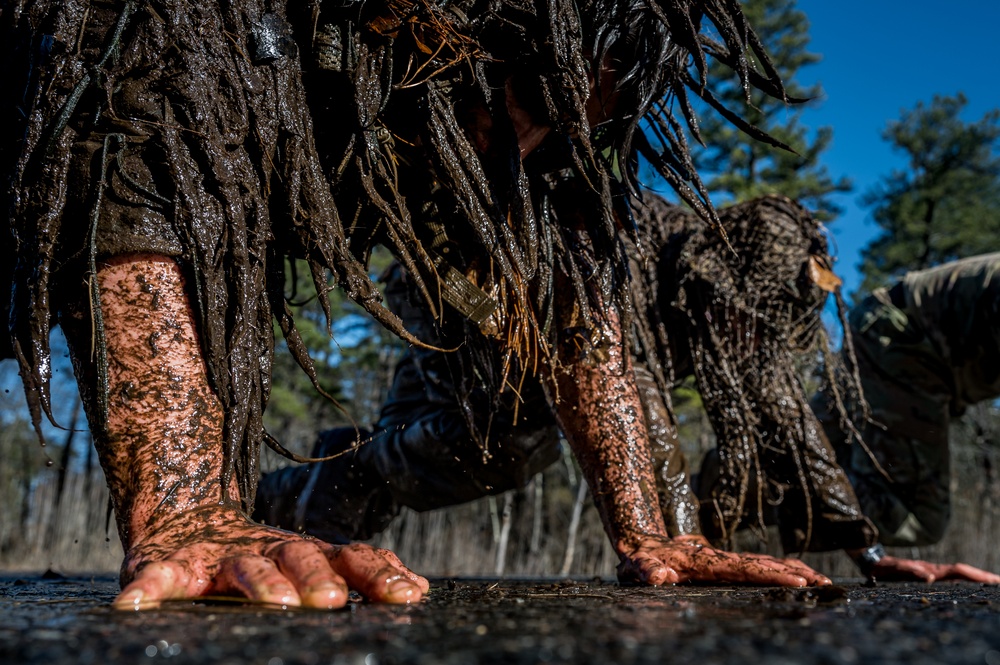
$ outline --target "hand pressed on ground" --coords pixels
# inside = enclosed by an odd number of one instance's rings
[[[557,406],[563,428],[586,476],[604,525],[620,558],[619,579],[626,582],[658,585],[685,582],[730,583],[788,586],[827,585],[831,581],[799,561],[752,554],[738,554],[712,548],[701,535],[668,536],[658,501],[647,429],[630,356],[624,353],[620,320],[612,311],[607,319],[609,336],[608,359],[602,363],[577,363],[566,368],[557,378],[561,401]]]
[[[162,601],[207,596],[245,597],[250,600],[288,607],[335,609],[347,604],[349,590],[356,590],[372,602],[409,603],[419,600],[428,588],[427,580],[407,570],[391,552],[360,544],[332,545],[293,533],[255,524],[236,511],[219,506],[193,511],[158,527],[150,537],[132,546],[127,554],[122,573],[124,587],[113,606],[122,609],[145,609],[157,607]]]
[[[794,587],[830,585],[830,579],[812,569],[798,559],[780,559],[766,555],[733,553],[711,547],[705,537],[692,535],[673,538],[648,537],[630,549],[622,543],[618,551],[626,550],[618,567],[618,578],[622,583],[671,584],[690,582],[703,582],[733,584],[772,585]]]
[[[877,580],[888,581],[920,581],[931,583],[936,581],[953,580],[969,581],[987,584],[1000,584],[1000,575],[974,567],[964,563],[942,564],[920,560],[899,558],[891,556],[884,556],[872,569],[870,574]]]
[[[142,255],[113,260],[98,271],[108,364],[108,406],[106,420],[96,430],[95,441],[109,485],[125,555],[122,571],[123,590],[114,603],[118,608],[139,609],[154,607],[164,600],[209,595],[240,597],[287,606],[333,608],[345,605],[350,588],[377,602],[404,603],[419,600],[428,588],[427,581],[406,569],[392,553],[362,545],[333,546],[300,535],[255,524],[246,517],[235,481],[224,487],[223,407],[210,385],[180,267],[170,258]],[[72,341],[75,361],[88,373],[85,336],[77,334]],[[90,413],[97,413],[95,386],[84,386]]]

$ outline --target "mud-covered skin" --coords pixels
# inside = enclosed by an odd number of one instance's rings
[[[243,514],[235,481],[223,492],[222,406],[208,385],[203,358],[179,267],[173,260],[149,255],[115,259],[98,272],[109,362],[109,409],[105,428],[94,437],[108,481],[125,555],[121,576],[123,589],[114,605],[127,609],[146,609],[166,599],[207,595],[244,596],[253,600],[283,605],[334,608],[346,604],[349,587],[376,601],[403,603],[420,600],[427,582],[406,570],[393,554],[361,545],[333,546],[291,533],[254,524]],[[72,341],[76,363],[87,365],[86,342],[77,336]]]
[[[921,560],[909,559],[886,555],[872,567],[869,576],[878,581],[913,581],[929,583],[953,580],[977,582],[983,584],[1000,584],[1000,575],[963,563],[937,563]],[[863,550],[845,550],[846,554],[856,561],[860,559]]]
[[[670,539],[652,538],[644,540],[625,553],[618,567],[618,578],[623,583],[669,584],[680,583],[730,583],[794,587],[831,585],[831,580],[797,559],[780,559],[766,555],[747,553],[737,553],[711,547],[707,539],[700,535],[685,535]]]
[[[1000,583],[1000,575],[989,572],[964,563],[935,563],[927,561],[908,559],[891,556],[886,556],[871,570],[871,576],[877,580],[888,581],[920,581],[928,583],[950,580],[962,580],[995,585]]]
[[[682,582],[727,582],[797,586],[830,584],[830,580],[797,560],[781,560],[766,556],[737,554],[714,549],[700,535],[669,538],[659,506],[648,436],[630,355],[623,353],[621,324],[618,315],[612,310],[608,314],[608,359],[601,363],[577,362],[556,371],[557,407],[559,420],[586,477],[606,531],[621,560],[618,577],[625,582],[659,585]]]

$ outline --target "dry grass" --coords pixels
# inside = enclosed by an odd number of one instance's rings
[[[62,499],[57,502],[58,475],[54,469],[44,469],[32,485],[22,504],[27,509],[19,515],[14,511],[3,511],[0,515],[0,568],[7,570],[41,571],[49,569],[64,573],[79,572],[117,572],[122,560],[122,549],[112,516],[109,522],[107,490],[102,472],[97,468],[92,474],[67,473]]]
[[[556,484],[559,473],[548,472],[520,491],[451,508],[424,513],[406,511],[372,543],[392,549],[415,570],[430,576],[554,576],[562,574],[613,577],[617,561],[595,511],[588,498],[575,538],[568,534],[572,508],[566,488],[546,488],[540,507],[536,499],[538,484]],[[0,568],[7,570],[56,570],[60,572],[117,572],[123,552],[112,522],[107,524],[107,491],[99,471],[89,481],[84,474],[68,474],[62,501],[56,506],[56,473],[47,469],[31,487],[23,523],[16,511],[0,512]],[[931,547],[893,550],[896,555],[940,561],[964,561],[993,571],[1000,570],[1000,504],[995,483],[985,490],[982,482],[954,483],[954,516],[944,541]],[[806,555],[806,562],[835,577],[857,577],[856,569],[842,553]],[[569,542],[574,542],[574,557],[568,569],[562,567]]]

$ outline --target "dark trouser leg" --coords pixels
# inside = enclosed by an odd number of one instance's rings
[[[359,451],[359,458],[382,478],[397,502],[420,511],[457,504],[524,486],[535,475],[559,458],[559,433],[540,385],[535,381],[526,381],[522,389],[523,402],[518,405],[516,419],[513,404],[503,403],[504,408],[492,414],[475,404],[473,420],[484,446],[472,436],[458,400],[457,386],[449,386],[440,373],[433,372],[428,366],[444,359],[426,353],[406,356],[397,369],[393,389],[376,426],[377,433],[372,444]],[[434,376],[433,385],[428,385],[428,375]]]
[[[820,393],[813,398],[812,406],[832,442],[838,458],[855,490],[863,511],[879,530],[880,541],[886,545],[909,546],[933,544],[942,538],[950,516],[950,466],[948,442],[951,396],[951,371],[940,356],[935,345],[901,310],[902,302],[894,289],[887,293],[876,292],[850,311],[851,326],[863,389],[871,410],[873,423],[856,422],[866,445],[849,439],[830,394]]]
[[[503,394],[495,411],[492,397],[476,386],[459,355],[413,347],[398,364],[391,389],[371,436],[361,436],[362,445],[351,453],[320,464],[285,469],[265,476],[260,483],[255,517],[266,523],[305,532],[334,542],[368,537],[384,528],[403,506],[423,511],[461,503],[523,486],[530,478],[559,458],[559,436],[555,421],[539,382],[527,379],[521,387],[519,404],[511,390]],[[412,305],[403,276],[397,271],[390,279],[385,293],[393,310],[398,312],[410,330],[425,341],[450,348],[459,345],[446,342],[424,308]],[[313,456],[324,456],[352,448],[357,434],[352,428],[321,433]],[[470,391],[471,417],[463,412],[461,395]],[[479,436],[470,432],[470,419]]]
[[[912,483],[890,482],[881,475],[864,449],[856,444],[851,447],[845,469],[854,487],[863,510],[879,530],[881,543],[893,546],[922,546],[937,543],[943,537],[950,518],[949,465],[947,444],[933,446],[922,440],[893,440],[889,445],[894,446],[894,452],[918,461],[919,480]],[[871,434],[867,441],[871,449],[886,450],[883,432]]]
[[[259,487],[255,518],[265,523],[310,534],[332,542],[369,538],[386,527],[403,506],[422,511],[449,506],[520,487],[560,457],[559,434],[538,384],[526,387],[516,422],[511,408],[493,414],[477,413],[476,424],[481,422],[488,448],[484,450],[470,432],[458,402],[457,390],[431,390],[412,353],[405,355],[397,368],[392,389],[373,433],[343,428],[320,433],[312,454],[316,458],[349,451],[333,460],[300,467],[290,467],[264,476]]]

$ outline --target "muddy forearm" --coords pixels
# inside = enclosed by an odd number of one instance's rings
[[[597,364],[578,362],[560,371],[557,378],[559,394],[558,414],[565,434],[586,476],[606,530],[617,551],[624,552],[649,535],[666,536],[666,530],[657,502],[656,486],[645,423],[630,359],[623,355],[620,330],[616,318],[612,323],[614,340],[607,362]]]
[[[222,502],[221,473],[222,407],[207,383],[200,347],[179,267],[170,259],[143,256],[125,261],[116,261],[98,270],[108,358],[109,404],[103,431],[95,432],[95,440],[110,487],[122,541],[129,547],[170,516]],[[83,349],[80,339],[74,345],[78,363],[86,363],[90,352],[88,338]],[[88,394],[89,412],[96,412],[96,395]],[[233,487],[229,498],[239,498]]]
[[[223,406],[210,387],[194,321],[180,269],[172,259],[145,255],[110,262],[98,270],[108,365],[109,395],[107,414],[102,413],[90,343],[87,297],[81,297],[66,319],[73,354],[114,505],[125,554],[121,575],[123,589],[113,605],[126,611],[157,607],[166,600],[212,595],[242,597],[271,604],[332,609],[346,604],[350,588],[377,602],[405,603],[418,601],[427,589],[426,581],[405,568],[393,554],[360,545],[333,546],[251,522],[242,511],[235,481],[223,492],[224,467]]]

